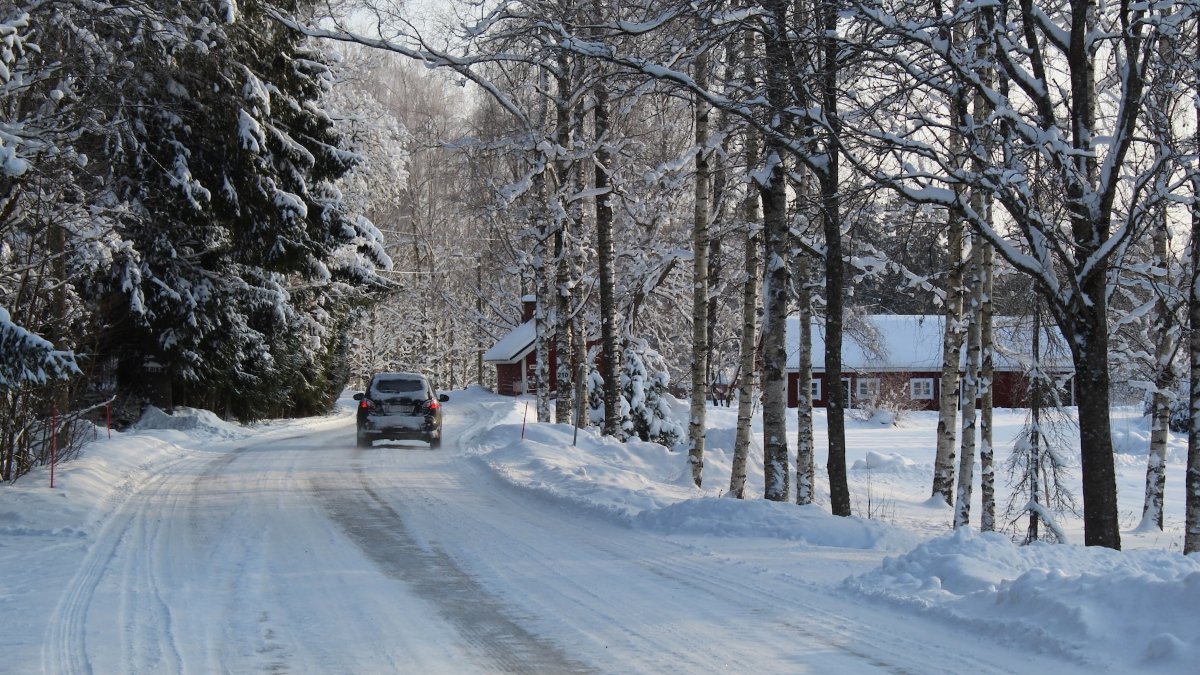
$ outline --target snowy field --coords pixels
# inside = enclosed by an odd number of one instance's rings
[[[949,530],[951,509],[929,502],[936,414],[911,412],[895,425],[848,419],[848,462],[854,511],[875,517],[835,518],[827,513],[822,412],[817,415],[818,474],[823,504],[811,507],[725,498],[737,410],[710,407],[704,489],[692,487],[685,454],[638,442],[622,444],[562,425],[522,424],[533,403],[474,390],[452,393],[446,408],[447,448],[353,448],[353,411],[346,399],[332,416],[240,427],[198,410],[147,417],[136,430],[95,441],[78,460],[59,468],[53,491],[43,470],[0,489],[0,654],[0,672],[710,672],[719,669],[776,672],[1195,672],[1200,659],[1200,556],[1181,555],[1185,438],[1172,437],[1167,477],[1166,532],[1138,532],[1149,430],[1138,410],[1117,410],[1114,428],[1125,552],[1084,548],[1078,517],[1061,522],[1073,544],[1015,546],[1008,535]],[[1023,411],[997,411],[995,440],[1001,464],[1024,422]],[[761,446],[756,441],[747,493],[762,494]],[[1002,472],[996,498],[1004,504],[1009,492]]]

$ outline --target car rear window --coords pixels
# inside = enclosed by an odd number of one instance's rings
[[[425,386],[423,381],[418,379],[404,378],[381,378],[374,383],[374,390],[385,393],[396,393],[423,392]]]

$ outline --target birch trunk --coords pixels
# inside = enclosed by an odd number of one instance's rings
[[[705,434],[708,362],[709,349],[708,338],[708,295],[710,180],[709,155],[706,149],[709,133],[709,107],[698,98],[693,102],[695,142],[698,147],[696,158],[696,171],[694,189],[692,321],[691,395],[688,434],[689,440],[688,459],[694,484],[698,487],[702,485]],[[698,87],[707,88],[708,54],[703,53],[697,59],[695,77]]]
[[[618,334],[616,320],[615,283],[615,256],[613,238],[613,212],[608,191],[610,184],[609,172],[612,160],[607,144],[609,126],[608,93],[604,81],[600,80],[594,86],[593,124],[596,142],[594,181],[596,194],[595,215],[597,233],[600,303],[601,343],[601,376],[604,381],[604,414],[603,435],[616,436],[620,430],[620,390],[618,374]]]
[[[550,312],[552,287],[548,272],[550,262],[547,244],[551,236],[549,196],[544,167],[533,175],[532,190],[535,200],[533,229],[537,233],[534,245],[535,309],[534,314],[536,354],[535,369],[536,407],[536,418],[539,423],[549,423],[551,419],[549,363],[551,332]],[[545,97],[540,97],[534,134],[542,135],[548,116],[548,104]],[[549,90],[549,72],[542,67],[538,70],[539,86],[543,92]]]
[[[842,383],[843,320],[845,300],[840,188],[839,151],[841,121],[838,112],[838,101],[842,91],[838,81],[838,59],[841,46],[838,23],[840,3],[830,0],[822,0],[819,4],[819,20],[823,30],[820,41],[821,57],[821,110],[829,125],[823,149],[826,159],[824,171],[818,173],[826,254],[826,304],[827,310],[825,356],[826,385],[829,390],[827,401],[828,454],[827,466],[832,514],[839,516],[851,516],[851,507],[846,462],[845,415],[845,394]]]
[[[993,440],[993,386],[994,352],[992,291],[993,287],[994,247],[981,236],[982,252],[980,259],[981,300],[979,309],[981,362],[978,382],[980,405],[980,442],[979,446],[981,498],[980,531],[987,532],[995,530],[995,478]],[[995,62],[995,11],[989,8],[981,11],[975,25],[978,42],[977,53],[982,65],[979,71],[984,87],[990,90],[995,89],[997,77]],[[977,189],[972,192],[973,208],[981,215],[988,226],[992,227],[993,199],[991,194]],[[973,117],[977,120],[989,119],[994,114],[994,107],[988,97],[976,92],[972,101]],[[995,152],[998,145],[995,134],[989,133],[983,136],[987,153]],[[986,171],[986,162],[976,159],[973,164],[976,171],[982,173]]]
[[[767,184],[761,188],[764,228],[763,302],[762,368],[764,455],[764,498],[773,501],[786,501],[789,493],[789,481],[786,419],[786,359],[785,334],[788,309],[788,288],[789,230],[786,209],[786,176],[784,168],[784,149],[773,134],[767,141],[766,162],[770,169]],[[787,80],[788,48],[786,12],[788,7],[784,0],[772,0],[763,4],[769,14],[765,19],[771,24],[764,34],[765,50],[766,95],[772,106],[781,110],[791,103]]]
[[[941,497],[949,506],[954,504],[953,492],[957,441],[957,422],[960,398],[960,363],[963,338],[963,239],[964,229],[963,220],[952,210],[948,219],[947,278],[945,288],[942,363],[939,392],[939,409],[933,482],[931,497]]]
[[[1183,549],[1184,554],[1200,552],[1200,329],[1200,235],[1200,169],[1193,168],[1191,176],[1192,197],[1191,212],[1191,275],[1188,299],[1189,327],[1191,328],[1189,341],[1190,381],[1189,391],[1190,425],[1188,437],[1188,462],[1185,483],[1185,531]],[[1195,137],[1196,147],[1200,148],[1200,44],[1197,44],[1194,62],[1193,79],[1195,112],[1196,118]],[[1200,29],[1200,20],[1194,26]]]
[[[735,442],[731,473],[730,492],[739,500],[745,496],[746,469],[749,450],[754,409],[754,395],[757,371],[755,362],[758,294],[758,259],[762,238],[760,234],[758,196],[752,191],[747,194],[744,206],[746,226],[743,296],[742,301],[742,329],[739,347],[740,351],[738,389],[738,412]],[[747,154],[753,156],[757,154],[757,149],[748,147]]]
[[[797,426],[796,503],[802,505],[814,503],[815,494],[815,463],[814,459],[812,382],[812,293],[810,284],[810,268],[808,256],[802,253],[797,259],[795,268],[800,345],[799,349],[797,405]]]
[[[546,267],[549,263],[549,255],[546,245],[546,230],[548,226],[543,211],[537,218],[536,231],[543,234],[535,244],[535,275],[536,295],[534,316],[536,340],[535,380],[532,384],[536,389],[536,404],[537,422],[546,423],[551,421],[549,362],[551,340],[553,335],[550,317],[549,304],[552,285],[549,281]],[[542,198],[546,198],[545,176],[538,172],[533,180],[535,194]],[[545,208],[546,202],[541,200],[539,206]]]
[[[571,275],[569,257],[566,251],[566,220],[559,223],[554,235],[554,255],[556,267],[554,324],[556,360],[555,419],[556,423],[570,423],[572,406],[571,399],[573,376],[570,363],[573,346],[573,323],[571,317]]]
[[[931,497],[941,497],[949,505],[955,505],[954,493],[958,411],[962,400],[960,365],[962,345],[965,333],[963,321],[965,291],[963,287],[964,251],[964,215],[958,207],[948,209],[946,279],[944,290],[944,327],[942,353],[942,368],[939,391],[939,416]],[[964,128],[967,114],[966,101],[961,93],[954,97],[950,111],[954,128]],[[949,140],[955,163],[960,163],[965,150],[964,138],[955,133]],[[963,38],[956,29],[949,29],[942,34],[947,41],[957,41]]]
[[[981,482],[981,503],[980,530],[986,532],[995,531],[995,480],[993,430],[993,415],[994,399],[993,392],[994,358],[993,307],[991,298],[993,286],[994,252],[992,245],[984,243],[981,275],[982,277],[982,299],[980,321],[980,337],[981,359],[979,382],[980,402],[980,443],[979,447]]]
[[[1040,341],[1042,328],[1040,303],[1035,305],[1033,319],[1032,356],[1033,360],[1031,372],[1038,376],[1032,378],[1030,396],[1030,412],[1031,422],[1029,460],[1027,470],[1029,474],[1030,506],[1041,504],[1040,486],[1042,437],[1041,426],[1041,415],[1043,402],[1041,372],[1041,353]],[[1038,540],[1039,536],[1040,514],[1038,509],[1029,507],[1029,520],[1025,544]]]
[[[786,356],[785,337],[788,303],[788,227],[786,215],[786,183],[779,149],[772,148],[768,157],[775,159],[775,167],[771,172],[770,184],[764,189],[763,202],[765,249],[763,276],[764,312],[762,346],[763,429],[764,437],[764,498],[773,501],[787,501],[789,489],[787,434],[785,417],[786,405]]]
[[[559,423],[569,423],[572,418],[574,370],[571,363],[574,351],[575,329],[572,307],[574,245],[572,240],[579,224],[572,221],[572,216],[580,214],[569,193],[573,185],[571,175],[574,169],[570,155],[572,148],[572,107],[570,103],[572,84],[571,74],[572,64],[564,51],[559,56],[556,78],[555,125],[555,140],[558,152],[554,165],[555,199],[560,208],[555,210],[557,223],[554,236],[554,254],[557,267],[555,296],[556,400],[555,420]]]
[[[966,314],[967,328],[967,355],[963,386],[960,456],[954,523],[955,528],[968,526],[970,522],[970,511],[973,488],[977,425],[976,413],[978,390],[978,378],[981,360],[980,339],[980,317],[982,301],[982,285],[980,277],[982,262],[982,240],[977,236],[972,239],[968,286],[970,292]]]
[[[752,185],[747,191],[742,207],[745,230],[744,277],[742,297],[742,328],[739,347],[738,412],[734,451],[731,469],[730,493],[741,500],[745,495],[746,469],[748,459],[754,409],[754,398],[757,370],[755,362],[758,313],[758,259],[762,241],[760,226],[759,196]],[[754,33],[746,31],[743,38],[742,59],[745,65],[744,76],[748,83],[755,81],[755,73],[751,65],[755,46]],[[745,146],[746,167],[755,166],[759,159],[758,135],[755,131],[747,129]]]
[[[1163,527],[1163,497],[1166,479],[1165,470],[1166,455],[1169,438],[1170,398],[1167,392],[1172,385],[1171,364],[1173,353],[1172,335],[1173,330],[1171,314],[1162,291],[1157,291],[1158,298],[1155,304],[1155,347],[1154,380],[1155,387],[1151,399],[1151,426],[1142,521],[1141,528],[1154,527],[1161,531]],[[1156,224],[1153,235],[1154,266],[1157,272],[1154,287],[1170,288],[1166,218],[1164,213]]]

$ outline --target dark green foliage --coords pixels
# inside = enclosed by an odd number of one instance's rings
[[[116,338],[136,380],[138,361],[164,364],[176,385],[175,403],[202,404],[244,419],[320,408],[328,397],[326,368],[337,368],[340,354],[330,354],[326,344],[338,341],[331,331],[355,302],[352,286],[376,282],[371,266],[331,267],[335,252],[365,237],[358,221],[346,212],[334,182],[355,166],[358,157],[346,150],[319,102],[332,80],[324,57],[301,37],[266,14],[267,3],[243,2],[233,23],[226,23],[219,3],[166,4],[160,20],[174,24],[179,34],[167,39],[132,40],[139,46],[126,54],[138,75],[125,83],[112,168],[121,177],[118,199],[132,206],[120,225],[129,247],[108,283],[122,295],[123,331]],[[378,256],[369,263],[384,265],[386,260]]]
[[[375,269],[389,264],[378,229],[348,209],[337,186],[360,162],[325,109],[334,77],[320,47],[275,19],[272,10],[288,15],[307,10],[306,3],[210,0],[151,0],[135,3],[71,0],[0,5],[0,23],[9,45],[0,56],[0,156],[0,307],[8,313],[0,328],[0,353],[10,372],[1,373],[0,475],[10,479],[43,461],[30,429],[42,428],[54,413],[82,412],[111,399],[119,422],[136,420],[142,403],[197,406],[242,419],[325,412],[347,379],[346,334],[350,317],[366,300],[366,290],[385,286]],[[38,384],[66,374],[68,382]]]

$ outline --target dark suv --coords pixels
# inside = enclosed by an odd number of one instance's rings
[[[376,374],[372,378],[365,393],[356,393],[353,398],[360,402],[357,411],[357,447],[370,447],[375,440],[420,440],[428,442],[431,448],[440,448],[442,428],[442,412],[440,403],[450,400],[447,395],[438,396],[423,375],[414,373],[393,372]]]

